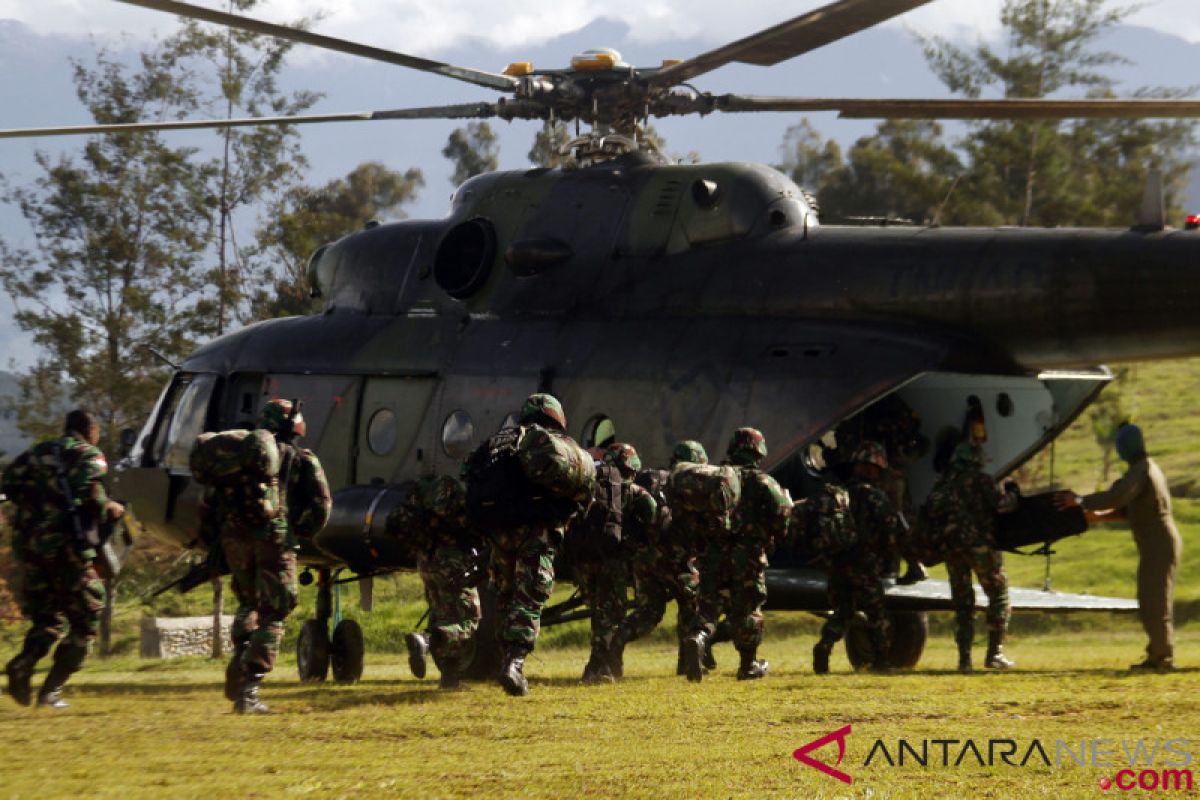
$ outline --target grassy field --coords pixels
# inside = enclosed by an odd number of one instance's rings
[[[718,650],[721,669],[699,686],[673,676],[674,648],[658,641],[630,647],[627,679],[618,685],[583,687],[576,681],[586,653],[575,647],[542,648],[529,660],[532,696],[513,700],[492,684],[474,684],[463,693],[440,693],[432,680],[413,680],[397,656],[373,656],[361,685],[317,686],[296,683],[293,663],[282,663],[264,693],[277,713],[261,719],[232,715],[220,695],[221,667],[205,660],[145,664],[128,658],[92,662],[72,685],[70,711],[53,713],[0,704],[0,793],[9,798],[87,797],[665,797],[1080,798],[1100,795],[1099,780],[1114,777],[1124,758],[1121,743],[1191,737],[1200,721],[1195,672],[1133,677],[1122,668],[1138,655],[1143,639],[1128,620],[1109,632],[1018,636],[1010,648],[1020,667],[1009,674],[956,674],[950,637],[933,638],[919,671],[889,676],[851,674],[839,648],[832,675],[816,677],[807,669],[811,635],[774,636],[764,650],[775,666],[768,680],[742,684],[732,678],[732,650]],[[987,760],[988,739],[1015,739],[1018,763],[1036,738],[1053,764],[979,766],[973,754],[953,765],[964,744],[950,745],[948,766],[932,744],[929,766],[890,766],[877,754],[868,767],[863,764],[878,739],[896,759],[899,739],[918,746],[922,740],[974,740]],[[792,759],[793,750],[848,723],[852,727],[841,769],[853,776],[848,786]],[[1058,739],[1076,751],[1098,739],[1102,765],[1054,764]],[[1183,664],[1200,664],[1200,636],[1183,631],[1179,657]],[[831,743],[813,755],[832,765],[837,748]],[[787,628],[777,614],[770,616],[769,629]],[[1154,769],[1171,766],[1160,751]]]

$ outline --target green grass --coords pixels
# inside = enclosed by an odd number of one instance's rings
[[[873,741],[883,739],[894,752],[897,740],[1013,738],[1024,748],[1036,737],[1053,753],[1054,740],[1188,738],[1200,722],[1194,670],[1163,676],[1131,676],[1123,667],[1140,654],[1142,636],[1127,617],[1110,632],[1017,636],[1008,648],[1020,667],[1011,673],[958,675],[949,636],[932,638],[919,671],[889,676],[851,674],[839,647],[830,676],[816,677],[807,669],[811,635],[782,635],[788,616],[771,614],[764,653],[774,664],[769,679],[743,684],[732,679],[733,652],[723,645],[718,673],[697,686],[673,676],[674,648],[665,642],[637,643],[628,652],[628,679],[617,685],[584,688],[576,682],[586,654],[580,647],[539,648],[528,662],[532,696],[512,700],[493,684],[472,684],[466,693],[441,694],[432,680],[413,680],[398,656],[372,654],[363,683],[355,686],[301,685],[289,660],[270,678],[263,693],[277,713],[265,719],[234,716],[220,696],[221,665],[199,659],[147,664],[128,658],[92,662],[71,686],[72,709],[57,714],[0,704],[0,792],[6,797],[523,797],[895,797],[1095,798],[1100,778],[1113,775],[1118,767],[862,766]],[[791,759],[792,750],[847,723],[853,725],[844,766],[855,778],[848,787]],[[1179,662],[1200,664],[1200,635],[1186,629],[1180,635]],[[834,746],[816,754],[829,762]]]

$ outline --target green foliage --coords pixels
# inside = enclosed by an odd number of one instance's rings
[[[566,146],[572,138],[569,126],[565,122],[547,120],[535,136],[534,142],[528,154],[529,161],[536,166],[549,168],[573,165],[575,159],[568,153],[563,153]]]
[[[1114,381],[1089,408],[1087,415],[1095,441],[1102,453],[1102,483],[1107,483],[1115,452],[1116,433],[1121,424],[1130,420],[1122,393],[1123,383],[1130,373],[1128,367],[1116,370]]]
[[[425,181],[421,170],[413,167],[403,173],[389,169],[377,162],[362,163],[345,177],[331,181],[320,187],[297,186],[290,189],[276,202],[270,214],[272,220],[260,228],[254,258],[265,263],[257,270],[264,275],[274,268],[273,278],[269,284],[258,288],[254,293],[255,317],[262,318],[313,313],[319,308],[311,297],[305,272],[308,260],[317,248],[363,228],[366,223],[383,215],[401,219],[405,217],[402,206],[414,200]]]
[[[254,320],[256,289],[276,278],[273,270],[254,269],[245,259],[244,246],[238,243],[238,218],[252,208],[275,199],[301,178],[307,165],[296,130],[290,125],[218,129],[222,153],[210,164],[208,190],[215,201],[215,263],[207,274],[216,298],[206,302],[207,334],[222,334],[230,323]],[[164,42],[165,52],[188,72],[187,91],[192,102],[214,118],[293,115],[304,111],[319,99],[319,94],[303,91],[285,95],[278,86],[277,77],[294,43],[245,31],[185,20],[182,30]],[[257,6],[262,0],[228,0],[232,12],[245,12]],[[291,24],[305,29],[313,20],[304,18]]]
[[[442,151],[443,156],[450,160],[455,166],[454,172],[450,180],[456,187],[471,177],[498,169],[498,148],[497,137],[487,122],[471,122],[464,128],[457,128],[449,136],[446,144]]]
[[[7,189],[3,198],[18,207],[36,237],[37,249],[30,251],[0,241],[0,281],[17,306],[16,320],[43,352],[36,365],[20,376],[21,395],[15,403],[21,430],[37,436],[58,431],[64,398],[92,410],[102,424],[104,447],[114,446],[119,428],[137,426],[161,386],[161,367],[144,348],[151,347],[176,358],[192,348],[194,335],[205,327],[203,256],[210,230],[209,167],[197,164],[193,149],[168,147],[155,133],[124,133],[90,138],[79,156],[54,159],[42,152],[35,157],[42,173],[31,186]],[[189,110],[193,102],[175,62],[161,50],[143,54],[140,71],[133,73],[101,51],[94,67],[73,63],[78,95],[98,123],[143,121]]]

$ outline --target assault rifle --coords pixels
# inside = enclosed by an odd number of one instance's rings
[[[150,595],[149,599],[153,599],[172,589],[177,589],[179,593],[184,594],[217,577],[229,574],[230,570],[219,543],[213,543],[203,560],[192,564],[188,570],[180,577],[158,588]]]

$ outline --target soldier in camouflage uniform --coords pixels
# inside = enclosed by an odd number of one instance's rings
[[[677,627],[679,646],[677,674],[684,675],[683,644],[688,635],[700,626],[697,607],[700,576],[696,565],[700,547],[685,525],[672,525],[672,517],[664,493],[668,472],[663,470],[642,470],[636,477],[637,484],[648,490],[656,501],[657,509],[653,522],[644,528],[644,539],[637,530],[629,539],[632,551],[630,555],[634,586],[633,608],[621,626],[621,639],[626,643],[642,637],[652,631],[663,618],[668,601],[675,599],[678,608]],[[707,453],[699,442],[685,441],[675,445],[670,466],[680,463],[708,463]]]
[[[975,597],[971,579],[972,573],[976,575],[988,599],[986,615],[989,637],[984,666],[991,669],[1006,669],[1015,665],[1002,651],[1010,613],[1006,574],[1003,569],[1002,554],[995,547],[996,514],[1011,510],[1015,504],[982,469],[982,461],[978,448],[966,441],[956,447],[948,467],[931,491],[923,508],[922,526],[926,528],[931,544],[945,553],[956,620],[955,636],[959,654],[959,671],[971,671],[971,648],[974,632]]]
[[[68,706],[60,694],[68,677],[80,669],[98,632],[100,615],[105,603],[105,587],[93,564],[99,539],[93,533],[101,522],[120,517],[124,507],[108,499],[102,481],[107,472],[106,458],[97,447],[101,429],[87,411],[76,410],[67,415],[63,437],[38,444],[21,455],[4,471],[2,490],[15,505],[13,552],[19,572],[20,608],[32,624],[21,651],[7,663],[8,692],[21,706],[32,703],[31,679],[36,664],[57,643],[51,668],[37,697],[38,705],[60,709]],[[75,518],[68,510],[68,499],[61,483],[65,477]]]
[[[870,440],[862,442],[852,457],[854,473],[847,487],[849,510],[856,535],[855,545],[831,557],[828,572],[828,591],[833,613],[822,627],[820,638],[813,650],[814,673],[823,674],[829,672],[829,658],[834,644],[842,639],[856,612],[863,616],[871,651],[870,668],[874,671],[889,671],[883,578],[906,535],[907,525],[882,486],[888,461],[882,444]],[[836,522],[837,514],[825,514],[827,521]]]
[[[280,451],[281,466],[274,490],[277,494],[277,511],[267,523],[242,507],[240,487],[209,487],[201,514],[201,527],[219,527],[219,542],[231,574],[231,586],[239,603],[230,634],[235,648],[226,671],[225,696],[233,702],[236,713],[265,713],[270,709],[257,697],[262,680],[274,667],[284,630],[284,622],[297,603],[296,556],[300,538],[310,538],[323,528],[333,507],[329,487],[318,459],[311,451],[294,446],[293,441],[307,433],[304,419],[290,401],[277,399],[269,401],[261,410],[255,427],[273,433]]]
[[[443,689],[459,689],[462,674],[474,656],[476,631],[481,617],[480,599],[476,585],[480,577],[482,538],[467,523],[465,486],[452,476],[424,476],[410,485],[407,497],[387,518],[387,530],[409,544],[414,554],[429,606],[428,632],[409,634],[406,638],[411,670],[419,678],[425,677],[425,653],[431,653],[440,673],[439,685]]]
[[[591,653],[582,678],[584,684],[617,680],[623,677],[623,653],[626,642],[622,626],[628,605],[628,592],[630,581],[629,557],[634,551],[634,543],[646,540],[648,526],[653,524],[657,515],[657,503],[649,491],[632,481],[641,467],[640,457],[632,444],[612,443],[604,450],[604,462],[619,471],[622,481],[621,506],[621,543],[616,549],[596,548],[595,557],[582,559],[574,567],[576,581],[591,611]]]
[[[523,673],[524,658],[533,650],[540,631],[540,617],[554,587],[554,557],[563,540],[566,525],[572,515],[568,513],[560,519],[540,520],[505,528],[493,528],[485,532],[492,544],[488,576],[497,595],[499,625],[498,636],[505,652],[499,680],[506,692],[514,696],[528,695],[528,682]],[[540,393],[529,396],[522,406],[518,421],[521,426],[539,426],[566,437],[566,418],[561,405],[553,395]]]
[[[767,553],[776,539],[786,534],[792,507],[792,500],[773,478],[758,469],[758,464],[768,454],[763,434],[754,428],[740,428],[734,434],[727,449],[730,463],[737,469],[741,483],[741,496],[734,514],[732,530],[707,541],[702,561],[699,606],[700,628],[686,641],[685,666],[690,682],[703,679],[706,643],[716,630],[716,621],[723,605],[726,609],[740,661],[737,680],[758,679],[767,676],[768,662],[755,658],[762,639],[763,623],[762,608],[766,600],[765,570],[768,564]]]

